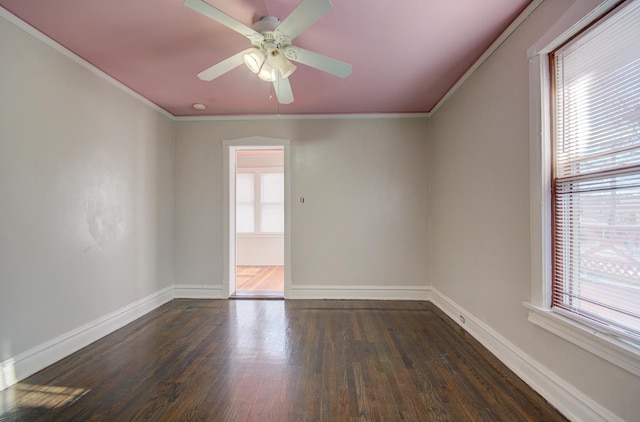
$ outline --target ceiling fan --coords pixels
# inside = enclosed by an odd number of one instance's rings
[[[204,70],[197,75],[201,80],[210,81],[239,66],[243,63],[261,79],[272,83],[279,103],[288,104],[294,101],[292,90],[288,77],[297,69],[291,60],[343,78],[349,76],[352,70],[352,65],[290,44],[292,40],[331,10],[333,6],[330,0],[303,0],[283,22],[272,16],[261,17],[251,28],[202,0],[184,0],[183,4],[193,10],[214,20],[247,37],[253,46],[234,55]]]

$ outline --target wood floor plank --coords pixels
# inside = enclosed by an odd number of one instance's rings
[[[236,266],[236,292],[284,292],[284,266]]]
[[[0,421],[120,421],[124,420],[189,421],[438,421],[484,420],[561,421],[565,418],[431,303],[391,301],[278,301],[174,300],[138,320],[0,393]]]

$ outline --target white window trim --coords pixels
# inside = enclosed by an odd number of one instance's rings
[[[640,377],[640,345],[628,342],[620,338],[612,331],[588,322],[585,318],[551,308],[551,232],[550,157],[551,153],[550,130],[550,76],[548,54],[578,32],[622,2],[621,0],[605,0],[593,10],[584,10],[588,6],[581,2],[575,2],[542,39],[528,50],[529,65],[530,139],[530,181],[531,295],[530,302],[522,303],[529,311],[529,321],[598,356]]]

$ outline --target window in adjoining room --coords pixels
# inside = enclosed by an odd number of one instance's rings
[[[237,232],[242,234],[257,233],[282,234],[284,230],[284,174],[282,170],[278,171],[259,169],[249,171],[243,168],[244,173],[238,172],[236,179],[236,224]]]

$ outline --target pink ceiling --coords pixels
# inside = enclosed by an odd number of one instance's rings
[[[243,65],[208,83],[195,77],[198,72],[250,46],[245,37],[185,7],[179,0],[1,0],[0,5],[106,73],[175,116],[202,115],[386,113],[405,113],[428,112],[525,7],[531,0],[333,0],[334,9],[295,39],[292,44],[353,64],[353,73],[345,80],[302,65],[290,78],[295,101],[288,105],[278,104],[271,84],[260,80]],[[207,0],[211,4],[249,26],[262,15],[273,15],[283,20],[301,0]],[[193,110],[192,103],[204,103],[208,108],[203,111]]]

